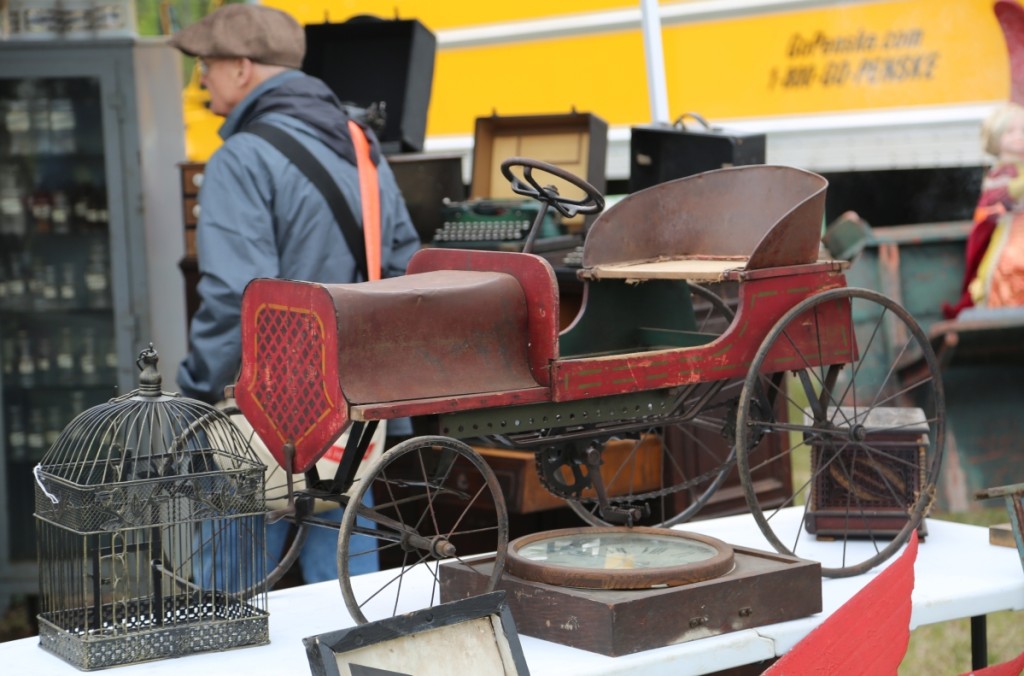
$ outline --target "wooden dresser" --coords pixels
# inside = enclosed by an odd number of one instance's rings
[[[189,324],[198,307],[199,301],[196,289],[199,276],[196,243],[196,229],[200,211],[198,196],[203,178],[204,163],[183,163],[179,165],[181,180],[181,191],[183,202],[183,231],[185,246],[185,254],[179,263],[184,279],[186,302],[186,319]]]

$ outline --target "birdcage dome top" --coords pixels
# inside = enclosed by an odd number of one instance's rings
[[[138,389],[86,410],[71,421],[40,461],[37,473],[77,485],[92,486],[111,483],[168,478],[219,471],[246,470],[262,465],[252,450],[248,440],[225,413],[205,403],[162,390],[162,379],[157,369],[158,355],[151,344],[137,359],[140,372]]]

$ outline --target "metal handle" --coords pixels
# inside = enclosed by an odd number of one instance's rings
[[[41,475],[42,467],[40,464],[36,464],[33,468],[33,475],[36,482],[46,497],[50,499],[53,504],[57,504],[60,500],[56,496],[47,490],[42,480]]]
[[[701,124],[706,129],[710,130],[712,128],[705,118],[699,114],[694,112],[686,112],[678,117],[672,125],[685,130],[686,126],[683,120],[688,117],[692,118]]]

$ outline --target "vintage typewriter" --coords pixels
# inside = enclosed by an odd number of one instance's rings
[[[501,199],[479,199],[459,202],[445,201],[442,207],[442,225],[436,230],[432,242],[433,246],[453,248],[465,248],[520,252],[542,205],[535,200]],[[548,210],[534,244],[534,253],[573,248],[581,242],[579,235],[568,234],[556,212]]]

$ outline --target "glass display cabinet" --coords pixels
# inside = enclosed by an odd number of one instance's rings
[[[177,198],[176,165],[184,159],[180,55],[162,40],[109,39],[0,42],[0,250],[0,496],[0,613],[13,595],[32,593],[36,587],[33,468],[66,425],[81,411],[132,389],[137,381],[136,355],[152,341],[160,353],[164,382],[174,383],[174,368],[185,352],[184,294],[176,264],[181,257],[180,204]]]

